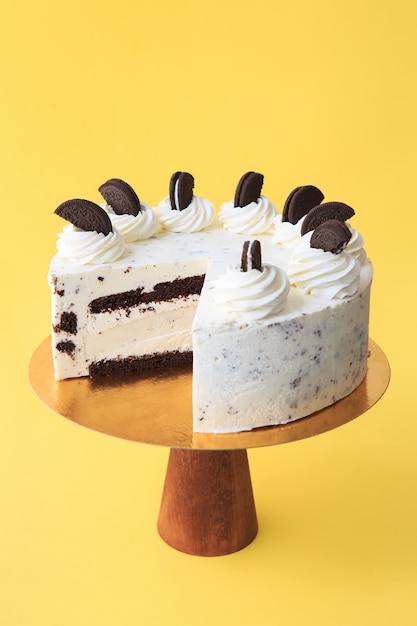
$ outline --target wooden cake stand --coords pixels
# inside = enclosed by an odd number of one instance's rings
[[[51,410],[76,423],[102,433],[133,441],[170,447],[170,452],[158,522],[158,531],[165,542],[182,552],[203,556],[227,555],[248,546],[257,535],[258,526],[247,454],[247,448],[275,445],[298,440],[320,434],[346,423],[363,414],[381,398],[389,383],[390,371],[388,361],[379,347],[371,340],[369,345],[368,372],[360,386],[346,398],[325,409],[305,418],[283,425],[261,428],[246,432],[219,434],[192,433],[192,372],[189,368],[127,379],[94,381],[84,378],[55,381],[49,337],[38,346],[30,362],[29,375],[34,392]]]

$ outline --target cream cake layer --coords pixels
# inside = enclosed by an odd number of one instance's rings
[[[122,258],[110,264],[92,265],[81,265],[55,257],[51,261],[48,278],[52,293],[52,342],[55,376],[57,380],[89,375],[91,366],[99,361],[118,360],[168,351],[189,352],[191,348],[191,324],[196,305],[196,301],[203,282],[207,264],[207,255],[194,249],[191,254],[182,253],[181,244],[187,248],[193,243],[182,236],[166,236],[162,234],[156,238],[128,245]]]

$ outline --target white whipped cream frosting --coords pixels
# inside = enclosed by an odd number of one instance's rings
[[[282,215],[280,214],[275,217],[273,221],[272,234],[272,239],[275,244],[284,246],[290,244],[294,244],[301,235],[301,227],[304,217],[294,224],[288,221],[282,221]]]
[[[308,294],[327,299],[340,299],[352,296],[356,293],[359,287],[361,266],[359,260],[345,250],[338,254],[326,252],[321,249],[310,247],[311,231],[300,238],[292,253],[291,257],[286,269],[291,285],[301,288]]]
[[[203,230],[213,223],[215,216],[215,209],[212,203],[208,200],[194,195],[192,201],[189,206],[182,210],[172,209],[169,196],[163,199],[155,208],[155,212],[162,226],[167,230],[180,233],[183,232],[195,232]]]
[[[234,201],[225,202],[221,205],[218,217],[222,223],[224,228],[231,232],[238,234],[260,234],[269,231],[273,225],[273,221],[277,215],[277,209],[269,199],[261,195],[257,202],[252,202],[243,207],[234,207]]]
[[[352,235],[344,251],[349,253],[357,259],[362,266],[364,264],[367,258],[366,252],[364,248],[364,240],[362,235],[358,231],[353,228],[347,223],[347,225]]]
[[[78,228],[71,224],[67,224],[58,235],[57,246],[57,255],[59,258],[83,265],[96,265],[110,263],[114,262],[123,255],[125,248],[123,236],[117,228],[113,227],[113,231],[107,235],[93,231],[85,231]]]
[[[362,235],[347,222],[345,222],[351,233],[351,237],[344,250],[345,252],[350,254],[359,261],[361,266],[365,263],[367,256],[364,246],[364,240]],[[310,245],[310,241],[313,231],[310,231],[302,236],[299,231],[299,236],[292,241],[293,244],[298,245],[303,245],[305,246]],[[300,231],[302,221],[301,219],[297,226],[300,224]]]
[[[249,320],[259,320],[278,313],[284,308],[290,287],[290,283],[286,274],[281,268],[271,265],[263,265],[262,270],[252,269],[245,272],[236,267],[229,267],[223,275],[213,282],[213,299],[216,304],[226,308],[228,312],[237,318],[243,318]]]
[[[112,223],[121,233],[126,243],[132,243],[136,241],[144,240],[152,237],[159,231],[159,222],[151,207],[147,204],[141,201],[141,210],[137,216],[129,214],[116,214],[110,204],[105,203],[100,206],[108,213]]]

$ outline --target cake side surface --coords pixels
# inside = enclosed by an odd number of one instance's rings
[[[312,311],[312,300],[293,290],[288,299],[292,301],[293,315],[287,312],[274,318],[248,323],[231,319],[217,326],[210,322],[210,314],[194,328],[193,403],[193,430],[197,432],[231,432],[284,423],[303,417],[332,404],[352,392],[363,380],[367,367],[370,287],[372,279],[372,266],[368,261],[362,271],[361,286],[357,294],[347,300],[328,302],[320,308]],[[205,312],[211,307],[207,297]]]

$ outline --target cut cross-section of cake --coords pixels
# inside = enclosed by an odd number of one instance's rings
[[[207,268],[207,256],[196,251],[191,254],[181,254],[181,247],[187,244],[187,237],[163,233],[158,238],[127,245],[124,254],[115,262],[84,266],[55,257],[51,264],[49,278],[53,293],[53,349],[56,378],[61,379],[71,377],[104,375],[189,361],[192,357],[191,326]],[[77,321],[69,331],[63,321],[69,317]],[[67,345],[71,340],[71,351]]]

